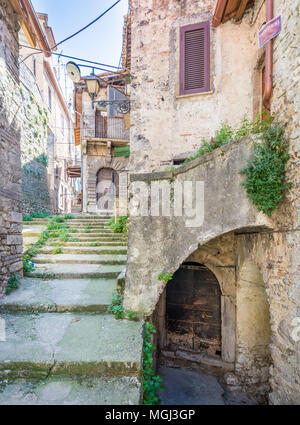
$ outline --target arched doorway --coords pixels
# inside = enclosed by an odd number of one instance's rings
[[[206,267],[198,263],[190,262],[183,264],[175,274],[172,280],[168,282],[166,290],[166,346],[172,350],[181,349],[211,355],[221,356],[221,291],[218,281],[213,273]]]
[[[96,192],[97,210],[100,211],[110,213],[112,213],[114,209],[114,205],[115,199],[118,195],[118,186],[119,188],[118,179],[118,172],[110,168],[102,168],[98,171],[97,176]]]

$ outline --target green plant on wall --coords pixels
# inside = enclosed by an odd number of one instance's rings
[[[171,280],[172,280],[173,276],[171,273],[165,273],[163,272],[158,275],[158,280],[163,281],[166,283]]]
[[[285,181],[285,167],[289,159],[289,155],[287,151],[288,147],[288,143],[284,139],[284,132],[283,127],[279,124],[275,124],[265,129],[262,135],[262,143],[255,143],[251,159],[247,163],[246,167],[241,172],[245,177],[245,181],[241,184],[247,190],[247,195],[258,209],[270,217],[274,210],[278,209],[279,204],[283,198],[285,190],[291,187],[291,183]]]

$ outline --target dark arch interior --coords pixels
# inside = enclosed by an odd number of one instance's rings
[[[218,281],[213,273],[205,266],[201,264],[193,262],[186,262],[177,270],[172,280],[168,282],[166,290],[166,339],[167,347],[171,350],[181,349],[198,353],[205,353],[209,355],[221,355],[221,293]]]

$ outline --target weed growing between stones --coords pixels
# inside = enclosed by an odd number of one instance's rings
[[[91,232],[90,227],[90,225],[88,224],[86,224],[83,231],[85,232],[83,233],[90,233]]]
[[[127,314],[127,320],[132,321],[138,321],[138,317],[137,316],[133,311],[129,311]]]
[[[98,247],[99,245],[99,243],[95,242],[93,242],[89,244],[89,247]]]
[[[62,254],[62,247],[57,247],[53,250],[52,254],[57,255],[58,254]]]
[[[116,292],[113,296],[112,299],[112,301],[108,308],[108,313],[113,314],[117,320],[124,319],[124,311],[123,304],[124,296],[121,294]]]
[[[118,216],[115,224],[115,217],[113,217],[109,220],[108,225],[110,226],[114,233],[127,233],[128,231],[128,216]]]
[[[152,343],[152,335],[156,333],[154,325],[149,322],[145,322],[144,327],[144,333],[143,356],[143,405],[156,405],[159,401],[158,390],[165,390],[165,387],[161,385],[162,379],[156,373],[153,364],[153,352],[156,348]]]
[[[16,272],[12,274],[9,279],[8,282],[6,289],[6,295],[8,295],[14,290],[18,289],[20,284],[20,278],[17,272]]]
[[[30,256],[28,254],[24,256],[23,261],[23,270],[24,272],[28,272],[35,271],[35,265],[31,260]]]
[[[75,219],[75,216],[74,216],[70,214],[66,214],[64,217],[65,220],[70,220]]]
[[[271,217],[272,212],[277,209],[284,196],[284,191],[291,187],[291,183],[285,181],[285,167],[289,159],[288,148],[288,144],[284,139],[284,130],[280,124],[276,124],[265,129],[262,135],[263,143],[255,143],[252,158],[248,161],[247,165],[240,173],[246,176],[242,186],[247,190],[247,195],[256,206],[258,210]]]

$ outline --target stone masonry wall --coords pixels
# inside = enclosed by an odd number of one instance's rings
[[[0,4],[0,183],[0,296],[4,292],[9,278],[14,271],[18,272],[22,275],[22,225],[21,202],[21,172],[20,149],[20,123],[18,118],[19,102],[18,36],[19,24],[15,13],[9,1],[3,0]]]
[[[22,173],[22,210],[23,214],[30,213],[34,211],[44,211],[51,212],[51,204],[48,184],[47,165],[48,161],[47,142],[48,134],[47,130],[48,126],[48,113],[46,109],[42,104],[42,97],[40,93],[34,77],[30,69],[22,62],[20,69],[20,93],[22,102],[20,110],[21,124],[21,151]]]
[[[273,41],[274,59],[273,82],[273,94],[271,102],[271,113],[286,126],[285,133],[290,145],[290,160],[287,167],[287,176],[294,186],[288,191],[285,201],[275,216],[278,224],[278,232],[270,239],[269,252],[269,273],[272,277],[272,284],[270,284],[270,301],[273,300],[272,317],[272,324],[276,333],[272,340],[271,347],[274,364],[271,372],[272,376],[271,383],[273,391],[270,396],[270,402],[274,404],[300,404],[300,362],[299,344],[291,336],[293,331],[298,330],[295,321],[300,320],[300,268],[299,264],[300,252],[300,237],[299,233],[300,225],[299,202],[300,196],[299,192],[300,126],[300,105],[299,101],[300,85],[300,65],[298,59],[300,52],[300,1],[284,1],[274,0],[274,16],[280,15],[282,19],[282,33]],[[258,256],[255,252],[262,243],[259,239],[253,238],[253,254]]]

